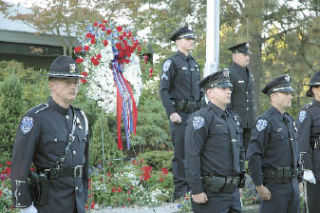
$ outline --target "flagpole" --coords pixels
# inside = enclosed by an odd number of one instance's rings
[[[219,63],[219,28],[220,22],[219,18],[220,10],[220,0],[207,0],[207,10],[206,31],[206,60],[204,70],[204,76],[202,77],[205,77],[217,71]]]

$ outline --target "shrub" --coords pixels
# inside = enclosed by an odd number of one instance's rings
[[[144,162],[149,165],[159,170],[162,168],[172,168],[171,161],[173,156],[173,152],[171,151],[150,151],[140,154],[139,153],[139,158],[144,159]]]

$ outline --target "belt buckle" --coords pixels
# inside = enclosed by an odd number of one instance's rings
[[[77,176],[77,170],[78,172],[79,170],[79,175],[78,176],[81,177],[82,177],[83,169],[82,171],[83,166],[82,165],[78,165],[74,167],[74,178],[78,177]]]

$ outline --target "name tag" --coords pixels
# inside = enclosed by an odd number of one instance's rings
[[[244,83],[244,80],[239,80],[238,83]]]

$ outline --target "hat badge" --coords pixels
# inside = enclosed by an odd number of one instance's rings
[[[287,82],[290,82],[290,77],[291,76],[287,75],[286,74],[285,79]]]
[[[224,77],[229,78],[229,70],[227,69],[223,71],[223,73]]]
[[[76,65],[74,64],[69,64],[70,73],[75,73],[76,71]]]

